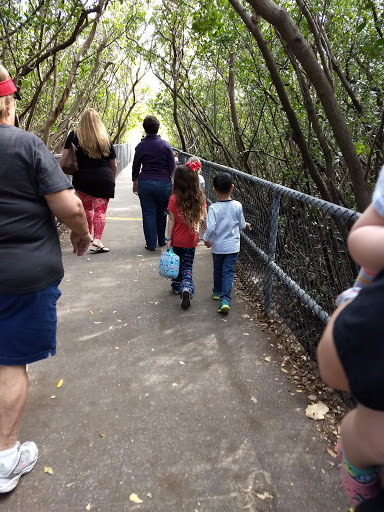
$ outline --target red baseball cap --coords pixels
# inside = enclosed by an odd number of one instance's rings
[[[13,82],[11,76],[8,80],[0,82],[0,97],[6,96],[9,95],[14,94],[16,98],[20,100],[21,98],[18,92],[16,87]]]

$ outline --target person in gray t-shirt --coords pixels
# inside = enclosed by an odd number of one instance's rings
[[[28,392],[28,377],[25,365],[55,354],[56,348],[56,302],[60,295],[58,286],[63,276],[63,269],[59,239],[54,216],[65,223],[72,231],[70,235],[74,253],[80,256],[86,252],[91,240],[84,211],[81,202],[71,191],[71,185],[53,156],[38,137],[14,126],[15,122],[15,101],[18,96],[16,88],[6,69],[0,65],[0,152],[2,159],[0,170],[1,187],[0,192],[0,416],[0,493],[6,493],[14,489],[22,475],[30,471],[37,461],[38,449],[34,442],[18,443],[18,433]]]
[[[218,198],[217,202],[210,205],[207,218],[207,228],[204,234],[203,240],[207,248],[211,248],[213,258],[214,274],[213,298],[220,301],[218,312],[226,314],[229,312],[235,267],[240,249],[240,229],[251,230],[251,225],[245,222],[241,203],[231,199],[231,193],[234,187],[230,174],[223,172],[219,172],[215,177],[213,181],[214,190]]]

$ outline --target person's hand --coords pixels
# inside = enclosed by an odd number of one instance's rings
[[[248,231],[252,230],[252,227],[250,223],[246,223],[245,229]]]
[[[166,246],[167,250],[169,250],[171,246],[172,242],[171,240],[167,241],[166,242]]]
[[[79,255],[77,256],[81,256],[85,254],[88,249],[90,244],[92,240],[91,236],[89,233],[86,235],[79,235],[72,231],[70,235],[70,239],[73,246],[73,253]]]
[[[132,189],[134,194],[137,195],[138,195],[138,184],[137,180],[135,181],[133,181],[133,189]]]
[[[211,248],[212,245],[212,241],[207,241],[209,242],[204,241],[204,243],[207,248]]]

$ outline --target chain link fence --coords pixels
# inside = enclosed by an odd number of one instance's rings
[[[252,231],[241,233],[242,240],[238,268],[248,293],[263,303],[265,313],[278,322],[282,333],[293,334],[310,356],[315,358],[317,344],[331,313],[335,309],[334,300],[339,293],[352,285],[358,272],[358,266],[349,256],[346,244],[348,232],[360,214],[345,208],[221,165],[202,160],[202,173],[206,183],[205,190],[208,204],[216,201],[213,185],[213,177],[222,170],[231,174],[235,186],[232,197],[242,203],[245,219],[252,224]],[[179,151],[179,161],[184,164],[191,155]]]

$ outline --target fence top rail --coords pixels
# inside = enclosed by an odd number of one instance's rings
[[[361,214],[353,210],[344,207],[286,187],[257,177],[236,169],[212,162],[200,158],[201,163],[215,168],[224,172],[229,172],[249,181],[254,182],[266,188],[268,188],[283,195],[291,197],[315,207],[326,211],[340,217],[344,217],[346,216],[352,220],[357,219]],[[176,149],[180,155],[193,156],[190,154],[177,149]]]

